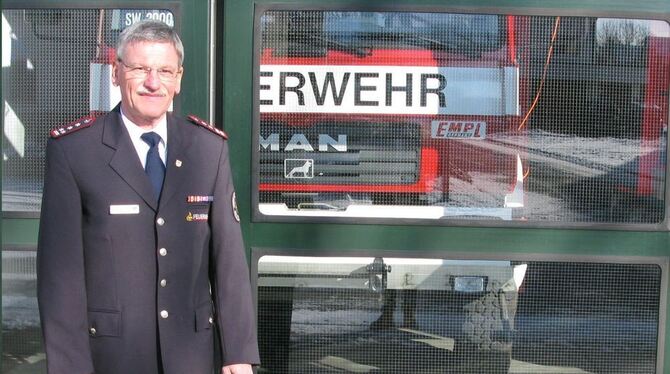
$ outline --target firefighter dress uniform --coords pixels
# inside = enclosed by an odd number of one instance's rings
[[[87,118],[53,131],[47,147],[47,158],[38,250],[38,296],[49,374],[210,374],[221,370],[215,366],[214,357],[221,357],[223,364],[259,362],[248,269],[240,229],[224,133],[193,117],[188,121],[167,113],[168,137],[165,178],[159,201],[156,197],[121,119],[119,106],[98,119]]]

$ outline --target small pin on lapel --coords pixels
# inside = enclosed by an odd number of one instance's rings
[[[182,161],[177,159],[175,163],[176,167],[181,167],[182,165]]]

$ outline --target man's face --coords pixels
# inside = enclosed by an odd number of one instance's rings
[[[170,43],[136,42],[126,46],[123,61],[117,61],[114,66],[112,76],[113,83],[120,87],[123,112],[128,118],[139,126],[152,128],[157,124],[167,111],[175,95],[179,93],[182,74],[182,69],[179,65],[179,57],[174,46]]]

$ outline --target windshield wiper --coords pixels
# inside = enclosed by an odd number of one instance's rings
[[[438,48],[444,50],[454,50],[459,47],[447,43],[423,36],[415,34],[400,34],[395,37],[405,42],[413,44],[430,45],[431,47]]]
[[[342,52],[354,55],[358,57],[366,57],[372,54],[371,47],[365,46],[356,46],[350,45],[331,39],[325,37],[321,35],[315,34],[304,34],[291,41],[307,44],[307,39],[318,41],[320,46],[328,49]]]
[[[471,58],[478,58],[481,54],[472,43],[471,39],[459,34],[459,40],[455,42],[448,42],[434,39],[416,34],[398,34],[391,37],[411,45],[416,45],[449,52],[461,54]]]

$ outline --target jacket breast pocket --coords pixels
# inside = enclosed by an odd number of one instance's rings
[[[206,302],[208,303],[203,304],[196,308],[195,313],[195,327],[196,331],[202,331],[211,329],[214,323],[214,317],[213,308],[210,301]]]
[[[118,337],[121,333],[121,313],[114,311],[95,311],[88,310],[89,334],[92,337],[101,337],[105,336],[112,337]]]

